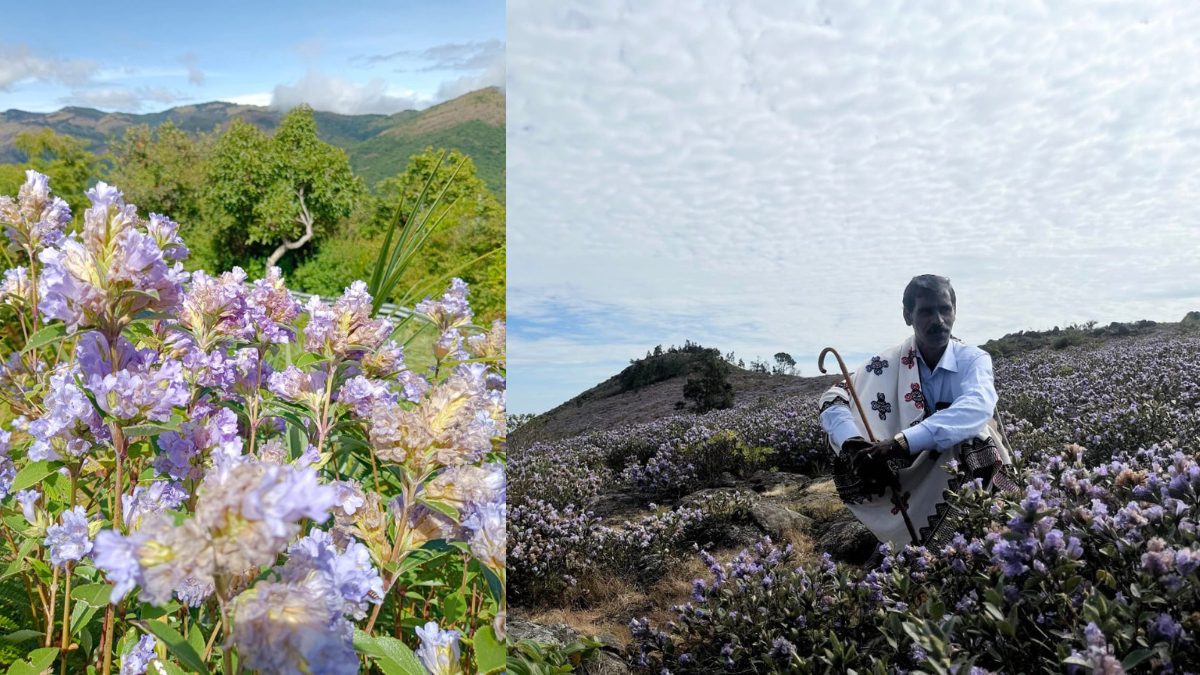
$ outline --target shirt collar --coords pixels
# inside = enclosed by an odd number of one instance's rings
[[[940,360],[936,366],[930,370],[931,373],[939,368],[951,372],[957,372],[956,342],[952,339],[948,344]],[[919,349],[914,348],[918,359],[928,367],[923,358]]]

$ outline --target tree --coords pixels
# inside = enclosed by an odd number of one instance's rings
[[[213,254],[211,240],[216,230],[205,198],[206,192],[207,163],[212,152],[213,136],[207,135],[194,139],[169,121],[153,130],[145,124],[128,128],[122,139],[114,143],[110,150],[113,166],[109,179],[124,192],[127,201],[137,204],[142,214],[157,213],[164,214],[181,224],[181,232],[191,252],[186,264],[191,268],[214,268],[218,262]]]
[[[775,374],[783,374],[790,375],[795,373],[796,362],[790,355],[784,352],[779,352],[774,355],[776,365],[772,372]]]
[[[732,407],[734,400],[734,388],[728,380],[727,367],[721,359],[718,351],[714,349],[710,352],[705,352],[696,359],[696,366],[683,388],[684,399],[691,402],[694,412],[700,413]]]
[[[21,168],[33,169],[48,176],[52,190],[69,204],[73,215],[78,219],[90,204],[85,194],[88,187],[103,171],[104,165],[100,159],[88,150],[85,142],[74,137],[57,133],[51,129],[46,128],[35,132],[25,132],[17,135],[13,145],[27,157]]]
[[[303,105],[286,114],[272,138],[250,124],[236,120],[216,145],[208,172],[214,203],[226,219],[221,228],[220,245],[227,260],[239,261],[267,254],[266,267],[276,264],[286,252],[299,249],[328,235],[365,194],[365,188],[352,172],[346,152],[318,139],[313,109]]]

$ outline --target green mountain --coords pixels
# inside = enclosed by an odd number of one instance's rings
[[[472,92],[421,111],[410,110],[388,115],[346,115],[324,112],[315,112],[320,136],[326,141],[347,150],[353,168],[370,186],[403,170],[410,156],[430,146],[458,150],[470,156],[475,163],[480,177],[503,201],[505,190],[505,95],[495,87]],[[192,134],[225,129],[235,117],[272,132],[283,117],[283,112],[269,108],[220,102],[173,107],[163,112],[146,114],[106,113],[88,108],[68,107],[53,113],[32,113],[13,109],[0,113],[0,163],[16,163],[24,159],[12,144],[19,133],[46,128],[90,142],[92,152],[101,153],[129,127],[143,124],[155,127],[167,121]]]

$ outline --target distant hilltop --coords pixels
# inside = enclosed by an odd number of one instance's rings
[[[421,111],[411,110],[390,114],[345,115],[318,111],[314,114],[321,139],[346,150],[354,170],[369,186],[403,171],[410,156],[429,146],[461,150],[475,162],[480,177],[502,200],[505,188],[505,95],[500,89],[492,87],[472,92]],[[53,113],[34,113],[10,109],[0,114],[0,163],[17,163],[25,160],[13,144],[18,134],[47,128],[91,143],[90,152],[102,153],[130,127],[144,124],[153,128],[167,122],[193,135],[224,129],[236,118],[270,132],[277,127],[285,113],[271,108],[223,102],[210,102],[176,107],[161,112],[144,114],[108,113],[89,108],[67,107]]]

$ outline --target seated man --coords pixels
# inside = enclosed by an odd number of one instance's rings
[[[940,548],[955,534],[946,523],[952,510],[944,494],[977,477],[987,486],[1017,489],[1000,468],[1012,461],[993,415],[997,401],[990,355],[951,336],[956,310],[956,296],[947,278],[930,275],[914,277],[903,293],[903,317],[914,333],[901,344],[873,358],[850,376],[867,420],[862,420],[844,382],[837,383],[820,398],[820,421],[836,454],[835,481],[840,496],[859,520],[881,540],[898,547],[912,543]],[[868,426],[877,443],[866,441]]]

